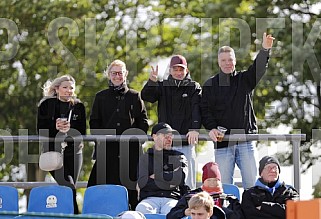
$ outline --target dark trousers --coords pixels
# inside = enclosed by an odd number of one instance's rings
[[[64,154],[64,164],[62,168],[54,171],[50,171],[51,174],[59,185],[61,185],[66,186],[71,188],[73,192],[74,210],[74,214],[79,214],[79,211],[76,199],[76,188],[75,184],[78,179],[78,178],[81,168],[83,160],[83,156],[81,152],[76,154],[72,154],[68,155]]]
[[[136,191],[137,175],[137,167],[141,148],[138,142],[133,142],[129,144],[120,145],[116,142],[110,142],[104,147],[98,148],[98,151],[96,151],[96,161],[93,166],[88,182],[88,187],[96,185],[107,184],[122,185],[126,187],[128,191],[130,209],[135,210],[136,206],[138,203],[138,192]]]

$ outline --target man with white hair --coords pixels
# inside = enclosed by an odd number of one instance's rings
[[[281,170],[279,162],[276,158],[269,156],[265,156],[260,160],[259,165],[259,172],[260,176],[257,180],[254,187],[244,191],[241,204],[244,215],[246,219],[286,219],[285,211],[286,213],[286,201],[289,200],[297,199],[299,196],[298,192],[291,186],[287,185],[282,181],[280,180],[279,175]]]

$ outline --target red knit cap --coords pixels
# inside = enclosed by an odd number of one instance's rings
[[[220,180],[221,182],[221,176],[219,168],[217,163],[213,162],[208,162],[208,163],[204,165],[202,169],[203,170],[202,179],[203,184],[205,180],[209,178],[216,178]]]

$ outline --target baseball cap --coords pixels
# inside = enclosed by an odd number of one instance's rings
[[[176,133],[177,135],[177,131],[171,128],[172,127],[168,124],[163,122],[161,122],[157,124],[152,128],[152,130],[151,134],[153,135],[154,134],[161,133],[165,134],[170,133]]]
[[[184,68],[187,68],[187,62],[185,58],[186,57],[184,57],[181,55],[176,55],[172,56],[170,63],[170,68],[174,67],[175,66],[180,66]]]

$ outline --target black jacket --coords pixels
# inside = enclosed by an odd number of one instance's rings
[[[258,219],[256,218],[265,219],[286,219],[286,201],[289,200],[297,199],[299,195],[297,191],[293,187],[283,184],[276,189],[273,195],[270,192],[263,188],[258,186],[251,187],[243,192],[241,207],[242,205],[242,210],[246,219]],[[257,209],[258,206],[262,206],[260,210]]]
[[[148,197],[164,197],[176,199],[179,199],[187,192],[188,188],[185,184],[185,179],[187,175],[187,160],[184,154],[175,150],[164,150],[158,151],[153,148],[149,148],[147,152],[140,157],[139,162],[138,181],[138,185],[140,189],[140,201]],[[149,177],[155,173],[154,179]]]
[[[222,126],[228,129],[226,134],[230,134],[234,129],[243,130],[241,133],[249,134],[250,133],[256,133],[257,129],[256,120],[253,108],[252,94],[254,89],[266,71],[269,57],[269,51],[260,50],[253,64],[246,71],[234,72],[231,74],[226,74],[222,72],[212,77],[205,82],[203,86],[201,104],[202,122],[205,128],[209,130]],[[229,142],[219,142],[217,146],[219,148],[226,147]]]
[[[201,96],[201,86],[196,82],[190,79],[188,74],[184,80],[174,80],[170,74],[167,80],[160,82],[154,82],[150,80],[146,83],[141,92],[142,98],[145,101],[153,103],[158,101],[158,122],[164,122],[169,124],[172,128],[176,130],[182,135],[186,135],[190,129],[199,130],[201,126],[201,118],[199,105]],[[182,144],[186,146],[186,142]]]
[[[92,108],[90,118],[90,124],[91,134],[114,135],[142,135],[146,137],[146,133],[148,129],[147,116],[146,110],[143,102],[138,92],[128,88],[126,84],[117,87],[111,86],[110,82],[110,87],[97,93]],[[142,140],[136,142],[137,138],[128,142],[122,141],[115,141],[97,142],[93,157],[96,161],[92,169],[88,182],[88,186],[100,184],[113,184],[126,186],[128,191],[129,203],[134,209],[137,204],[137,191],[135,190],[137,178],[137,168],[139,156],[142,152]]]
[[[243,217],[240,204],[238,199],[236,197],[232,196],[227,196],[226,199],[229,203],[228,207],[223,207],[221,208],[217,206],[215,206],[211,219],[224,219],[225,217],[228,219],[242,219]],[[191,191],[185,194],[178,202],[175,207],[171,209],[171,211],[167,214],[166,219],[180,219],[185,217],[185,211],[188,207],[188,202],[192,195],[204,191],[200,188]]]
[[[126,134],[142,134],[146,135],[148,129],[147,116],[146,110],[143,102],[138,92],[125,86],[123,90],[119,91],[112,88],[103,90],[97,93],[92,107],[90,118],[90,124],[91,134],[99,134],[122,135],[126,130]],[[118,142],[113,153],[117,156],[119,155]],[[96,158],[95,154],[97,148],[95,148],[94,159]]]
[[[112,89],[113,88],[103,90],[97,93],[92,107],[90,118],[90,128],[92,134],[97,134],[97,129],[110,129],[110,133],[120,135],[125,131],[131,128],[137,128],[141,130],[146,133],[148,129],[147,116],[145,107],[143,102],[138,92],[134,90],[128,89],[126,85],[123,90],[120,91]]]
[[[67,118],[71,109],[72,109],[72,114],[70,123],[71,127],[70,131],[67,133],[69,136],[86,135],[86,119],[85,108],[83,104],[77,100],[73,106],[68,102],[64,102],[60,101],[56,96],[51,98],[45,99],[41,101],[38,107],[37,124],[37,130],[40,135],[44,130],[49,131],[48,135],[44,136],[51,137],[57,137],[65,135],[59,132],[56,128],[56,119],[63,116]],[[81,142],[74,141],[76,142],[68,142],[68,147],[66,147],[64,153],[67,154],[74,154],[74,145],[75,143],[78,147]],[[56,144],[56,149],[53,141],[49,145],[50,152],[55,150],[60,151],[61,146]],[[41,128],[42,129],[41,133],[40,132]]]

